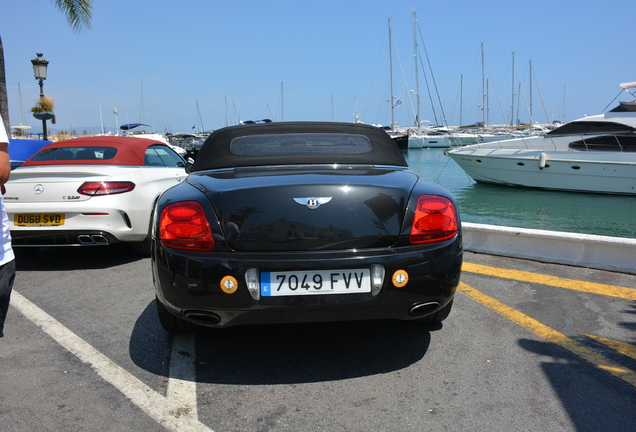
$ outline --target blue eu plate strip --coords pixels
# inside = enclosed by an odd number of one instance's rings
[[[261,293],[262,296],[271,296],[270,272],[261,273],[260,277]]]

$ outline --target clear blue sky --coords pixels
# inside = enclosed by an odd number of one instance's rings
[[[408,1],[300,0],[236,1],[196,0],[166,1],[134,0],[94,0],[92,29],[75,34],[50,0],[2,0],[0,7],[0,33],[4,47],[11,125],[19,125],[21,114],[18,82],[21,89],[23,123],[39,131],[41,123],[28,112],[39,92],[30,61],[40,51],[50,63],[44,91],[55,99],[57,123],[50,128],[94,132],[100,130],[100,105],[105,129],[114,131],[117,125],[142,121],[158,132],[188,132],[194,126],[211,130],[242,120],[273,119],[353,122],[356,110],[364,123],[385,125],[391,122],[390,98],[388,18],[393,30],[394,95],[404,102],[395,109],[395,120],[403,125],[413,125],[415,97],[415,77],[412,12],[418,13],[418,58],[426,68],[419,68],[420,118],[435,123],[466,124],[482,120],[482,42],[484,47],[489,100],[488,118],[491,124],[509,122],[512,102],[512,52],[515,59],[515,112],[522,121],[529,121],[530,65],[532,61],[532,112],[534,121],[569,120],[600,112],[620,93],[619,83],[636,81],[636,57],[633,53],[634,0],[572,1]],[[434,78],[443,110],[437,101]],[[633,100],[627,93],[618,100]]]

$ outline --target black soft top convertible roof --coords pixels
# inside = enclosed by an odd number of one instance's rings
[[[408,166],[396,143],[386,132],[374,126],[350,123],[322,122],[274,122],[270,123],[243,125],[227,127],[213,132],[205,141],[190,171],[200,171],[212,169],[270,165],[325,164],[358,164]],[[283,135],[298,135],[300,139],[308,134],[328,134],[324,137],[336,135],[349,135],[365,137],[369,140],[355,136],[353,141],[370,143],[369,149],[364,151],[340,152],[337,146],[333,146],[331,150],[317,154],[297,153],[286,154],[279,152],[269,155],[266,150],[247,154],[237,154],[236,147],[237,139],[243,137],[254,137],[253,142],[267,142],[267,135],[280,135],[271,139],[279,138]]]

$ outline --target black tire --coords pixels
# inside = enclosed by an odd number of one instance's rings
[[[448,317],[451,311],[454,299],[450,299],[452,300],[444,307],[436,312],[432,314],[415,320],[409,321],[415,324],[428,325],[441,323],[443,321]]]
[[[176,316],[169,312],[163,304],[156,298],[156,304],[157,312],[160,323],[165,330],[171,333],[194,333],[196,329],[196,325],[180,318]]]

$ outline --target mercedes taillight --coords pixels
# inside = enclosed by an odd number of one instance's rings
[[[126,181],[115,181],[111,182],[107,181],[105,182],[85,182],[78,188],[77,192],[82,195],[93,196],[101,196],[125,193],[134,190],[136,184]]]

